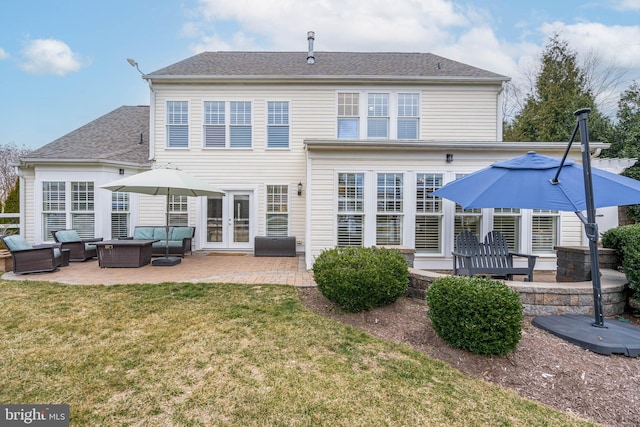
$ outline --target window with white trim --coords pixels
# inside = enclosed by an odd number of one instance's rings
[[[397,132],[397,138],[403,140],[418,140],[419,111],[419,95],[416,93],[398,93]]]
[[[480,235],[481,231],[482,215],[482,210],[478,208],[466,209],[462,209],[461,205],[455,204],[454,225],[454,236],[456,236],[464,230],[470,230],[481,242],[484,237]],[[465,174],[456,174],[456,179],[459,179],[465,176]]]
[[[188,111],[188,101],[167,101],[167,123],[166,127],[167,133],[167,147],[172,148],[188,148],[189,144]]]
[[[267,185],[266,227],[266,236],[283,237],[288,236],[289,206],[289,202],[288,185]]]
[[[42,194],[43,206],[42,210],[43,220],[43,240],[53,240],[51,232],[54,231],[66,229],[66,199],[65,182],[43,182],[42,185],[43,196]]]
[[[362,246],[364,239],[364,173],[338,173],[338,187],[337,191],[338,195],[337,236],[337,246]]]
[[[376,227],[376,245],[401,245],[403,232],[403,174],[399,173],[377,173],[377,204]]]
[[[372,139],[389,139],[389,94],[385,93],[369,93],[368,96],[367,121],[367,138]]]
[[[520,209],[510,208],[495,208],[493,218],[493,230],[498,231],[504,236],[508,243],[508,246],[511,251],[518,252],[520,245],[520,236],[521,232],[520,227],[521,219],[521,214]]]
[[[338,100],[337,139],[359,139],[359,93],[338,93]]]
[[[47,181],[42,183],[43,217],[43,240],[52,240],[51,232],[66,229],[75,229],[81,238],[94,238],[95,227],[94,183],[85,181],[64,182],[60,181]]]
[[[130,206],[129,197],[129,193],[125,192],[112,192],[111,224],[111,237],[114,239],[127,237],[129,234]]]
[[[169,199],[169,226],[188,226],[188,196],[183,196],[171,195]]]
[[[252,122],[251,101],[230,101],[230,148],[252,148]]]
[[[289,148],[289,101],[267,101],[267,148]]]
[[[415,248],[417,253],[427,253],[440,254],[442,251],[442,232],[443,210],[443,203],[441,198],[430,196],[430,193],[442,187],[443,178],[442,174],[422,173],[416,174],[416,207],[415,230]]]
[[[554,254],[555,252],[554,248],[558,243],[558,227],[560,215],[558,211],[548,210],[540,210],[534,209],[532,213],[532,254]]]
[[[226,148],[226,110],[224,101],[204,101],[204,147],[209,148]]]

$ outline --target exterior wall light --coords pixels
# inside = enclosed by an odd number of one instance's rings
[[[302,195],[302,191],[303,185],[300,181],[297,186],[297,195],[300,196]]]

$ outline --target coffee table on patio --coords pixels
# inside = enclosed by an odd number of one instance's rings
[[[159,240],[126,240],[108,240],[90,243],[97,247],[98,261],[101,268],[131,268],[141,267],[150,263],[152,255],[152,244]]]

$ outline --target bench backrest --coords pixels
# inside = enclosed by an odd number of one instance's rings
[[[497,231],[490,232],[484,239],[484,243],[480,243],[475,235],[470,230],[464,230],[456,238],[456,252],[468,256],[464,257],[459,257],[460,267],[470,269],[482,268],[486,269],[490,268],[501,269],[513,267],[512,257],[509,252],[508,243],[502,234]]]

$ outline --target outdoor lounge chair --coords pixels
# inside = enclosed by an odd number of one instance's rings
[[[102,241],[104,238],[97,238],[81,239],[76,230],[60,230],[51,232],[55,241],[60,244],[60,249],[69,249],[70,251],[69,261],[80,262],[97,257],[97,247],[89,243],[94,242]]]
[[[537,256],[509,252],[508,243],[502,234],[494,230],[485,237],[484,242],[480,243],[471,231],[464,230],[456,238],[456,245],[453,254],[453,269],[454,275],[474,276],[479,275],[503,277],[508,280],[512,280],[514,275],[527,275],[527,281],[533,281],[533,273]],[[513,257],[526,257],[528,262],[527,267],[513,267]]]
[[[45,245],[30,245],[22,236],[16,235],[10,235],[8,236],[0,236],[0,239],[11,253],[13,260],[13,272],[16,274],[21,274],[41,272],[52,272],[57,270],[62,265],[62,253],[60,249],[51,244]]]

